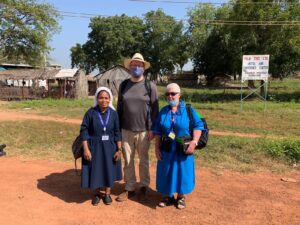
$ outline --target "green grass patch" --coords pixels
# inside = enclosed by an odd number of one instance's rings
[[[69,161],[74,160],[71,151],[71,144],[79,132],[79,126],[54,122],[28,121],[20,122],[5,122],[0,124],[0,131],[1,141],[7,144],[6,152],[8,156],[23,157],[33,159],[47,159],[57,161]],[[197,165],[209,168],[215,171],[219,171],[226,169],[234,171],[245,172],[267,171],[282,172],[288,171],[292,169],[292,162],[288,153],[287,158],[279,154],[270,155],[269,148],[265,146],[271,146],[262,139],[234,138],[230,137],[210,136],[209,144],[205,149],[196,152],[195,156]],[[150,154],[151,163],[155,166],[156,160],[154,150],[154,142],[151,143]],[[297,146],[296,144],[292,146]]]
[[[300,159],[300,141],[298,140],[284,140],[280,141],[267,141],[265,145],[265,148],[268,154],[269,154],[274,158],[279,158],[288,160],[295,163],[299,163]]]
[[[26,110],[27,113],[31,111],[36,114],[41,115],[51,115],[67,117],[72,118],[82,118],[84,114],[93,104],[93,99],[45,99],[41,100],[36,100],[18,101],[12,102],[6,106],[10,109]]]
[[[22,121],[20,122],[4,122],[0,123],[0,130],[1,142],[6,144],[7,146],[5,150],[9,156],[18,156],[27,157],[35,159],[48,159],[58,161],[67,161],[72,159],[71,145],[76,136],[79,132],[79,127],[80,126],[54,122],[28,121]]]
[[[209,142],[206,148],[196,152],[196,157],[200,165],[211,168],[215,170],[229,169],[230,170],[242,172],[270,171],[277,172],[284,172],[289,170],[293,168],[293,164],[289,157],[283,157],[275,155],[270,155],[269,148],[269,142],[263,139],[259,139],[240,138],[232,137],[210,136]]]

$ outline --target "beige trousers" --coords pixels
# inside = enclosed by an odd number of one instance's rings
[[[122,129],[122,142],[123,146],[124,168],[124,180],[126,184],[125,186],[125,190],[130,191],[134,191],[136,184],[136,177],[134,161],[135,155],[136,150],[139,158],[139,167],[140,187],[148,187],[150,183],[149,160],[149,152],[150,142],[148,139],[148,131],[139,132],[135,132],[127,130]]]

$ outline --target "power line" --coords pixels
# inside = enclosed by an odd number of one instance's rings
[[[300,21],[284,21],[286,20],[280,21],[245,21],[227,20],[199,20],[199,23],[208,23],[213,24],[211,23],[218,24],[236,24],[247,25],[245,24],[252,25],[300,25]],[[87,13],[69,12],[63,11],[59,11],[57,12],[63,13],[62,16],[69,17],[74,17],[91,18],[99,16],[104,17],[109,17],[108,15],[92,14]],[[174,19],[169,19],[165,18],[164,19],[157,17],[158,18],[153,17],[150,19],[155,21],[169,22],[173,22],[173,20],[179,20],[179,19],[172,18]],[[187,19],[180,19],[183,21],[190,21]]]
[[[227,4],[231,4],[233,3],[227,2],[209,2],[191,1],[181,1],[163,0],[127,0],[129,1],[143,3],[162,3],[181,4],[203,4],[220,5]],[[291,5],[300,4],[298,3],[280,2],[236,2],[233,4],[245,5],[274,5],[287,4]]]
[[[300,26],[300,23],[295,24],[285,23],[267,23],[231,23],[221,22],[205,21],[199,21],[200,24],[209,25],[227,25],[244,26]]]
[[[217,25],[235,25],[254,26],[300,26],[300,21],[250,21],[218,20],[191,20],[195,23]],[[56,11],[59,12],[63,17],[80,18],[85,18],[90,19],[96,17],[112,17],[108,15],[95,14],[79,12],[61,11]],[[179,19],[173,18],[173,17],[169,19],[167,18],[159,18],[151,17],[151,20],[156,21],[161,21],[167,23],[171,23],[175,20],[176,21],[191,21],[188,19]],[[147,0],[128,0],[131,1],[149,1]],[[137,18],[142,19],[142,18],[135,16],[135,18]]]

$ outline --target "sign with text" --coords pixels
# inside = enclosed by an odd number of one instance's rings
[[[269,63],[269,55],[243,55],[242,74],[242,81],[251,80],[263,80],[267,81],[268,77]]]

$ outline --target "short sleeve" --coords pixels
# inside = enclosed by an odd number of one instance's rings
[[[191,111],[193,122],[193,130],[205,130],[203,121],[201,119],[199,115],[193,107],[191,105]]]
[[[80,130],[80,135],[82,140],[86,140],[90,139],[89,132],[89,127],[91,124],[91,112],[89,109],[85,114],[85,115],[82,122]]]

